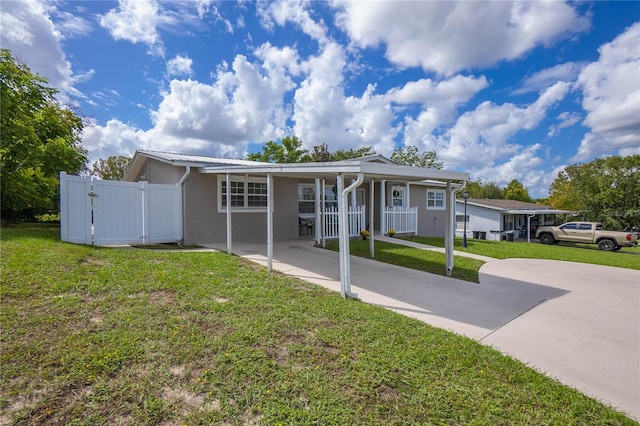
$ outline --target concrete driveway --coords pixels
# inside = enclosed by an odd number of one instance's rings
[[[514,357],[558,380],[619,409],[636,419],[640,419],[640,271],[560,261],[513,259],[488,261],[480,270],[480,285],[476,284],[351,256],[352,289],[362,301],[381,306],[482,342]],[[296,240],[275,243],[273,269],[339,292],[339,262],[337,253],[313,247],[311,241]],[[264,243],[234,245],[234,253],[266,266],[266,248]]]

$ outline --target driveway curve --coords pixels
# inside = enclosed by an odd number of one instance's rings
[[[547,298],[506,324],[479,340],[517,358],[535,368],[604,402],[620,409],[636,419],[640,419],[640,271],[572,262],[530,259],[506,259],[488,262],[480,268],[480,286],[522,282],[554,288],[562,292],[557,297]]]

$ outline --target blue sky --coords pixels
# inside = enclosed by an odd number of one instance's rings
[[[435,150],[447,169],[470,171],[472,178],[505,186],[512,178],[522,181],[533,197],[544,197],[557,172],[567,165],[609,155],[627,155],[640,152],[640,2],[422,2],[416,1],[328,2],[239,2],[206,0],[34,1],[3,0],[0,5],[1,45],[44,77],[91,122],[82,136],[91,161],[114,155],[131,155],[137,148],[238,158],[260,149],[265,142],[296,134],[308,149],[325,142],[331,151],[369,146],[387,156],[397,147],[415,145],[421,150]]]

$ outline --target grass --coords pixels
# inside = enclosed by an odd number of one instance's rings
[[[423,271],[440,275],[446,275],[446,261],[444,253],[418,249],[382,241],[375,241],[375,260],[395,265]],[[460,256],[454,256],[454,266],[451,277],[477,283],[479,282],[478,271],[481,266],[485,262],[478,260]],[[352,240],[350,243],[350,253],[353,255],[370,259],[369,242],[362,240]],[[332,240],[327,242],[327,248],[335,251],[339,251],[339,245],[337,240]]]
[[[566,244],[544,245],[533,239],[531,243],[468,239],[466,248],[462,247],[462,238],[455,238],[453,249],[500,259],[513,258],[525,258],[559,260],[594,264],[640,270],[640,247],[623,248],[618,252],[607,252],[598,250],[596,245],[582,244]],[[440,247],[444,247],[444,238],[407,236],[402,238],[419,243]]]
[[[124,424],[146,425],[219,424],[225,425],[460,424],[561,424],[626,425],[637,424],[624,415],[486,346],[384,309],[341,298],[336,293],[262,268],[235,256],[218,253],[112,249],[60,243],[58,229],[49,225],[29,225],[2,229],[0,337],[0,424],[79,425]]]

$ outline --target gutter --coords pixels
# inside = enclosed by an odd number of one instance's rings
[[[349,246],[348,223],[348,214],[347,210],[348,200],[348,195],[363,183],[364,179],[364,173],[358,173],[356,181],[346,188],[341,191],[341,199],[339,228],[340,249],[341,283],[341,297],[358,298],[357,294],[351,293],[350,288],[351,281],[350,266],[350,253]],[[339,182],[343,186],[344,177],[339,174]]]
[[[179,221],[178,241],[181,246],[184,241],[184,225],[185,207],[183,191],[184,191],[184,184],[186,180],[189,176],[191,172],[191,166],[187,165],[185,168],[185,172],[177,184],[178,188],[180,201],[179,218],[178,223]]]
[[[454,265],[454,245],[456,217],[456,195],[464,190],[467,184],[467,180],[464,180],[463,186],[456,188],[451,188],[451,181],[448,181],[448,186],[450,197],[450,204],[451,206],[449,214],[449,229],[447,229],[447,235],[445,235],[445,244],[446,266],[446,275],[451,276]]]

